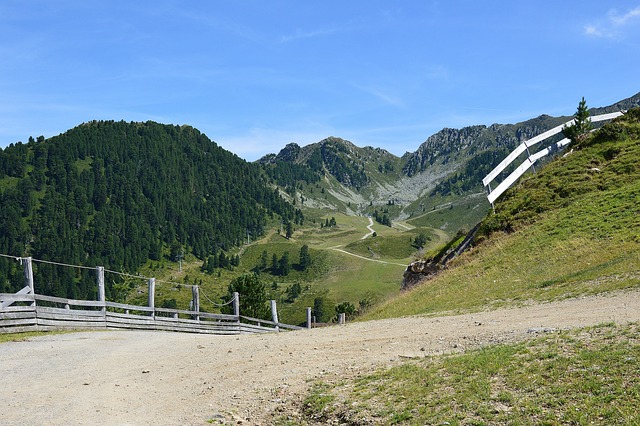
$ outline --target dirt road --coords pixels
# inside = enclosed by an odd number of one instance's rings
[[[483,345],[524,339],[548,331],[613,321],[621,323],[640,320],[640,290],[611,295],[582,298],[520,308],[434,318],[414,317],[351,324],[327,328],[265,335],[233,336],[216,336],[173,333],[124,331],[87,332],[45,336],[22,342],[0,344],[0,423],[4,425],[202,425],[221,422],[228,424],[269,424],[273,413],[292,411],[313,378],[353,375],[378,367],[399,362],[404,358],[459,351]]]

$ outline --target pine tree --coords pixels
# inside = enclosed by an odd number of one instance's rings
[[[334,308],[330,303],[325,297],[317,297],[314,299],[313,314],[316,318],[316,322],[326,322],[330,320],[329,316],[331,315]]]
[[[263,250],[260,261],[259,269],[263,271],[263,270],[267,269],[268,258],[268,254],[266,250]]]
[[[265,286],[255,274],[246,274],[236,278],[229,284],[227,294],[223,300],[230,300],[234,292],[239,292],[240,314],[254,318],[265,319],[269,318],[269,310],[267,306],[267,295]],[[223,313],[232,313],[232,307],[228,305],[222,308]]]
[[[308,245],[303,245],[300,250],[299,261],[300,268],[302,271],[306,271],[311,264],[311,257],[309,253],[309,249]]]
[[[589,115],[590,115],[584,97],[580,100],[576,113],[574,115],[574,124],[564,127],[562,131],[564,136],[570,139],[572,143],[580,141],[589,133],[592,128],[592,124]]]
[[[290,239],[293,233],[293,227],[291,222],[289,220],[286,224],[286,238],[289,239]]]
[[[286,276],[290,273],[291,267],[289,259],[289,253],[285,251],[283,255],[280,259],[279,264],[279,268],[280,275],[285,276]]]

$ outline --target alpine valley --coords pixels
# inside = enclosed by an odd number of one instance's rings
[[[429,137],[415,152],[398,157],[381,148],[361,147],[334,136],[304,147],[292,143],[252,164],[226,151],[195,128],[150,122],[94,121],[82,124],[58,136],[29,138],[27,143],[14,143],[0,151],[0,255],[0,293],[16,292],[23,287],[22,268],[12,257],[30,256],[42,261],[90,267],[103,266],[108,270],[126,273],[128,277],[112,276],[107,279],[107,298],[135,303],[146,300],[143,277],[157,277],[166,283],[157,287],[156,303],[186,310],[192,293],[182,286],[199,285],[208,302],[202,302],[201,310],[218,311],[214,301],[225,300],[232,281],[245,274],[253,274],[260,284],[261,297],[280,301],[282,321],[292,323],[302,322],[305,306],[312,306],[319,321],[330,321],[336,310],[358,314],[398,292],[406,264],[439,249],[483,219],[490,208],[480,181],[519,143],[572,119],[544,115],[520,123],[445,129]],[[95,298],[95,279],[90,270],[69,268],[44,262],[35,264],[35,281],[40,293],[76,299]],[[613,105],[590,110],[592,115],[640,106],[640,93]]]

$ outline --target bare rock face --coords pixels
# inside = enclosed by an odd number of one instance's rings
[[[442,266],[437,261],[431,260],[418,260],[420,261],[415,261],[408,265],[403,275],[403,280],[401,290],[406,290],[425,280],[430,279],[437,275],[442,270]]]

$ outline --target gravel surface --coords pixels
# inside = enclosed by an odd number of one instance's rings
[[[161,332],[118,331],[84,332],[37,337],[26,341],[0,344],[0,423],[4,425],[203,425],[214,423],[254,425],[271,423],[274,415],[295,414],[312,378],[350,376],[400,362],[405,358],[455,352],[490,344],[516,341],[556,330],[614,321],[620,323],[640,321],[640,291],[635,290],[604,296],[586,297],[523,307],[444,317],[413,317],[358,323],[318,329],[263,335],[219,336]]]

